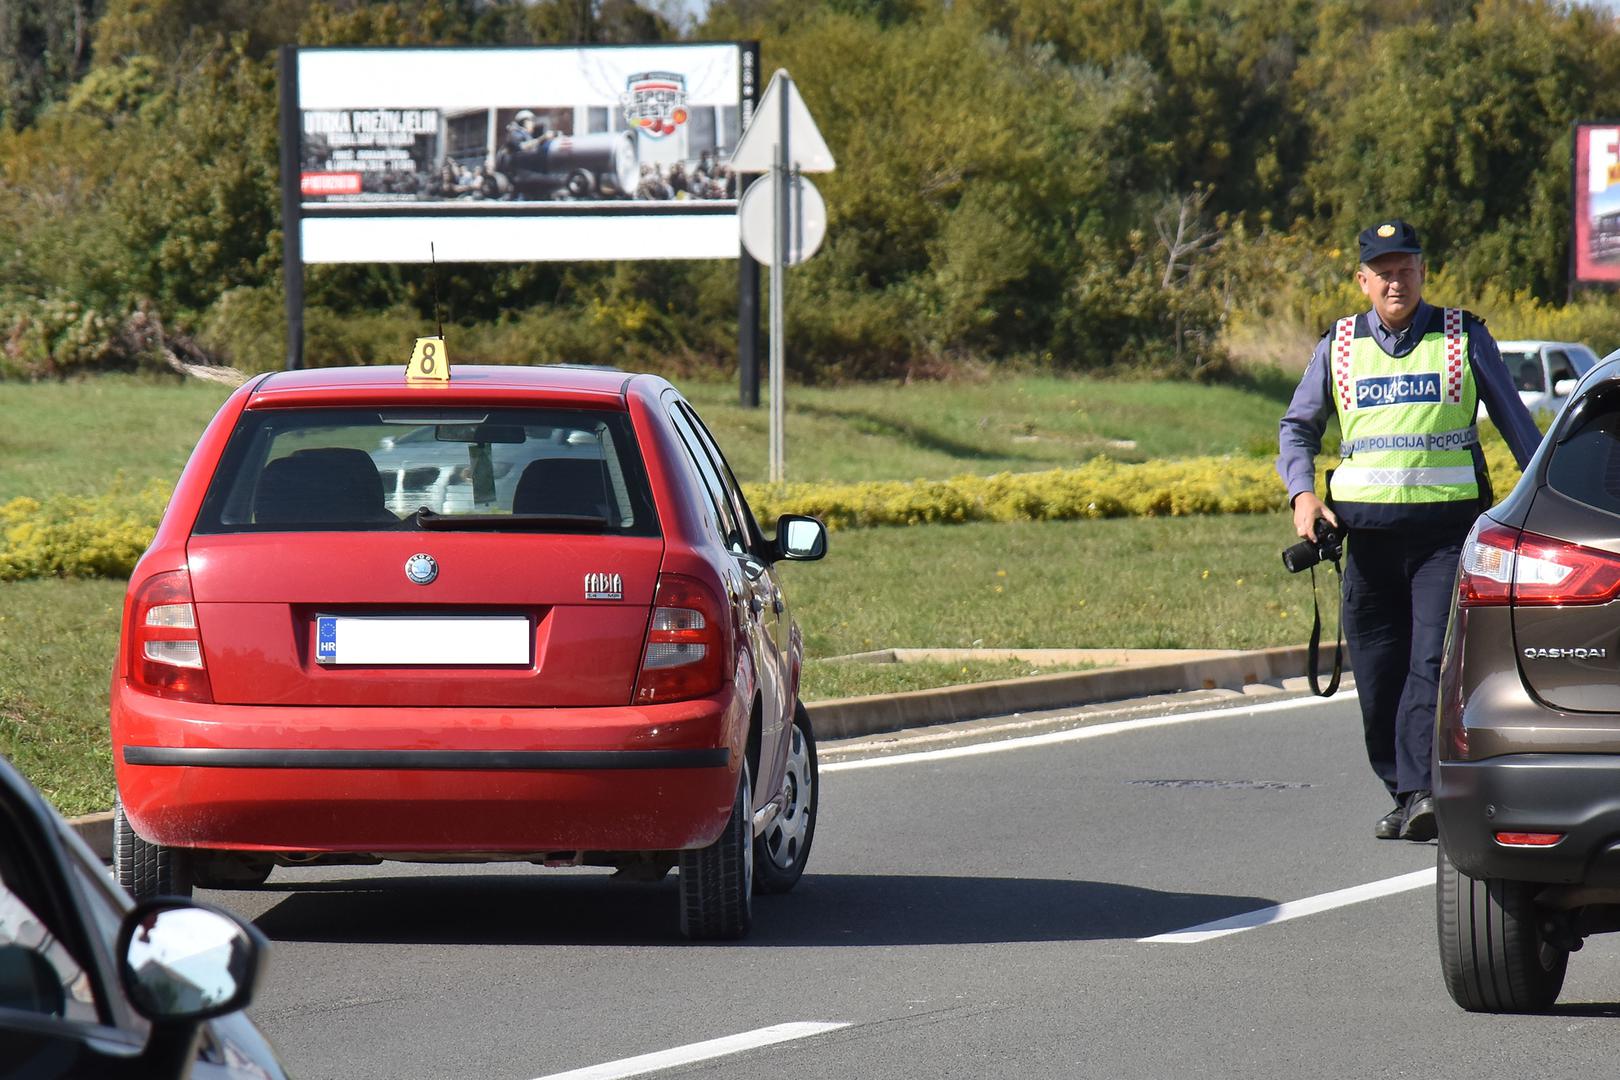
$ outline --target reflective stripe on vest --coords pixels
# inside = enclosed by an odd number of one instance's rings
[[[1475,500],[1480,496],[1471,448],[1479,441],[1473,422],[1477,411],[1477,392],[1468,358],[1468,342],[1460,309],[1444,309],[1439,327],[1427,332],[1412,351],[1401,359],[1389,356],[1377,345],[1368,329],[1357,337],[1358,317],[1343,318],[1336,324],[1330,354],[1330,379],[1341,430],[1343,463],[1334,471],[1332,497],[1349,503],[1412,504]]]

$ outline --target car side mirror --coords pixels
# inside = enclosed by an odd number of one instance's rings
[[[118,941],[120,980],[133,1007],[155,1025],[187,1025],[243,1008],[250,1002],[262,971],[261,959],[268,943],[260,931],[221,910],[187,901],[159,899],[141,903],[123,919]]]
[[[1554,395],[1558,397],[1566,397],[1570,395],[1577,385],[1579,380],[1574,378],[1568,378],[1555,381],[1554,386]]]
[[[825,525],[814,517],[790,514],[781,516],[777,521],[774,550],[775,558],[800,561],[812,561],[821,559],[827,552],[827,533]]]

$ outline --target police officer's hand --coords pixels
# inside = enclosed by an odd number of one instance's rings
[[[1316,520],[1325,519],[1335,528],[1340,524],[1333,512],[1312,492],[1302,492],[1293,500],[1293,514],[1297,535],[1304,539],[1315,539]]]

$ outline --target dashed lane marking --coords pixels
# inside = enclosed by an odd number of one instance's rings
[[[1341,696],[1333,699],[1315,698],[1295,698],[1247,706],[1213,709],[1111,722],[1040,734],[947,748],[833,762],[820,765],[819,772],[827,773],[894,766],[969,757],[999,752],[1048,746],[1141,730],[1225,717],[1241,718],[1279,711],[1302,709],[1340,702],[1347,698]]]
[[[1437,871],[1429,868],[1398,876],[1293,901],[1172,932],[1139,939],[1143,943],[1193,944],[1362,902],[1434,885]]]
[[[743,1033],[541,1077],[537,1080],[612,1080],[643,1075],[758,1048],[804,1038],[848,1027],[849,1023],[827,1022],[789,1022],[775,1025]]]

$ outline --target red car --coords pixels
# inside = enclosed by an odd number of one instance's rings
[[[827,532],[816,518],[783,516],[772,540],[762,534],[721,451],[688,402],[663,378],[592,368],[459,367],[446,382],[408,382],[400,366],[271,373],[251,380],[227,401],[199,440],[150,548],[131,575],[110,699],[116,787],[114,858],[119,881],[138,897],[261,884],[274,867],[382,861],[500,861],[607,866],[644,881],[679,865],[681,930],[692,938],[738,938],[750,928],[752,893],[791,889],[803,871],[813,837],[818,791],[814,736],[798,697],[802,636],[786,609],[773,564],[823,557]]]

